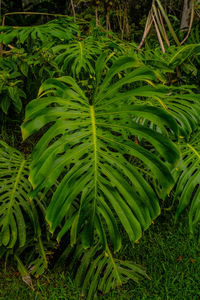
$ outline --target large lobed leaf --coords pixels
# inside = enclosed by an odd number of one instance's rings
[[[165,136],[135,122],[136,117],[144,117],[155,124],[164,126],[177,134],[177,125],[174,119],[165,111],[151,106],[134,104],[134,99],[141,97],[153,97],[165,94],[167,89],[157,88],[145,84],[155,78],[154,73],[145,67],[135,68],[139,65],[134,57],[123,57],[115,61],[104,77],[106,66],[109,59],[106,55],[101,55],[96,64],[96,84],[93,90],[86,94],[71,77],[65,77],[47,80],[40,89],[41,97],[29,103],[26,109],[25,121],[22,127],[23,139],[47,125],[47,129],[35,147],[33,154],[33,162],[31,167],[30,178],[34,191],[33,195],[43,189],[48,190],[59,177],[60,183],[54,194],[47,211],[47,217],[52,233],[58,228],[58,241],[70,229],[71,245],[76,243],[77,236],[80,231],[84,249],[93,244],[95,229],[98,234],[102,245],[106,248],[108,234],[115,251],[119,250],[121,246],[121,239],[117,224],[120,220],[132,243],[140,238],[143,230],[147,229],[160,212],[158,197],[152,187],[145,179],[136,165],[132,165],[127,158],[131,156],[142,162],[153,176],[160,197],[164,197],[170,190],[174,183],[168,167],[163,161],[167,161],[169,166],[175,164],[179,157],[179,152],[173,143]],[[135,137],[139,137],[142,142],[139,144],[135,142]],[[71,209],[74,205],[77,209],[71,213]],[[137,85],[133,89],[133,84]],[[148,144],[148,149],[144,147]]]
[[[180,136],[183,136],[188,141],[191,135],[198,127],[200,123],[200,95],[194,93],[187,87],[183,86],[179,88],[174,87],[170,87],[171,90],[169,95],[158,96],[148,100],[152,106],[159,107],[165,109],[177,122],[179,128],[179,132]],[[166,88],[166,90],[170,88]]]
[[[52,48],[53,51],[56,56],[55,62],[59,65],[64,72],[68,71],[68,74],[73,75],[73,77],[78,77],[78,79],[83,72],[84,76],[86,72],[87,75],[88,73],[93,75],[94,73],[94,62],[100,51],[101,44],[90,40],[89,38],[85,38],[87,39],[71,42],[73,43],[62,45],[58,45]]]
[[[131,261],[124,260],[114,258],[109,248],[106,249],[106,251],[102,251],[101,247],[97,244],[93,247],[87,250],[83,249],[80,244],[74,248],[68,247],[65,251],[65,260],[66,258],[70,259],[69,270],[74,274],[76,286],[81,287],[81,296],[83,297],[87,295],[87,300],[92,299],[98,299],[98,292],[105,294],[118,287],[128,282],[128,280],[132,280],[136,282],[143,278],[149,278],[144,269],[141,265],[138,265]],[[73,252],[73,258],[69,255]]]
[[[0,140],[0,246],[4,246],[8,248],[13,248],[16,244],[20,247],[24,246],[26,242],[27,228],[27,220],[24,220],[27,216],[33,225],[34,230],[37,237],[40,233],[40,228],[38,222],[38,217],[37,212],[35,208],[28,195],[30,191],[31,187],[30,183],[28,180],[29,171],[29,167],[30,161],[25,159],[21,153],[15,149],[9,146],[4,142]]]
[[[200,218],[200,134],[199,129],[192,137],[190,141],[185,143],[184,139],[180,144],[181,156],[181,160],[177,167],[174,171],[174,175],[177,181],[177,185],[175,191],[175,198],[178,199],[179,203],[176,214],[176,219],[185,208],[189,206],[189,224],[191,233],[193,233],[195,227],[199,224]]]

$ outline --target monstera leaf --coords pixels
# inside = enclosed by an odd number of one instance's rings
[[[179,203],[176,214],[176,219],[184,209],[189,206],[190,207],[189,212],[189,224],[191,233],[193,232],[195,227],[196,227],[200,220],[200,134],[199,129],[192,137],[189,142],[182,141],[180,144],[180,149],[182,154],[182,158],[177,167],[174,171],[174,175],[177,179],[177,184],[175,192],[175,199],[179,199]]]
[[[48,44],[51,42],[51,46],[54,43],[59,40],[66,41],[72,40],[74,38],[74,34],[77,34],[79,31],[77,25],[71,22],[71,18],[59,18],[61,19],[51,21],[45,24],[36,26],[20,27],[4,26],[0,26],[1,34],[0,38],[0,42],[6,45],[17,40],[18,43],[23,44],[28,42],[31,40],[35,42],[35,44],[41,43]]]
[[[155,188],[161,198],[175,185],[169,169],[179,159],[179,152],[169,138],[153,130],[135,122],[136,117],[141,116],[158,125],[166,127],[177,135],[177,123],[166,111],[147,105],[135,105],[133,100],[139,97],[152,97],[166,94],[166,89],[153,87],[146,84],[155,78],[155,74],[146,67],[137,68],[137,61],[132,57],[122,57],[116,60],[107,72],[110,58],[105,55],[99,57],[96,64],[96,76],[93,89],[82,90],[70,76],[47,80],[40,89],[40,98],[32,101],[27,105],[25,121],[22,127],[23,138],[25,139],[46,125],[46,131],[36,145],[32,155],[33,161],[31,166],[30,179],[34,190],[32,196],[43,189],[47,192],[58,178],[60,183],[55,192],[48,208],[46,218],[50,226],[51,233],[57,230],[59,241],[65,233],[70,230],[71,245],[75,244],[79,233],[81,234],[82,242],[85,249],[93,244],[95,230],[99,236],[104,249],[107,247],[107,239],[109,236],[115,252],[121,248],[121,239],[118,227],[118,222],[122,224],[132,243],[140,238],[143,230],[147,229],[160,212],[158,197],[155,192]],[[141,162],[150,171],[157,187],[152,188],[138,168],[137,161]],[[129,161],[130,156],[136,158],[136,162],[133,166]],[[141,143],[136,142],[136,137],[140,137]]]
[[[40,195],[33,200],[30,199],[29,194],[32,186],[28,180],[29,173],[30,159],[26,159],[21,152],[9,146],[4,142],[0,140],[0,258],[5,257],[13,256],[17,263],[18,269],[22,276],[22,278],[27,284],[31,283],[30,274],[37,277],[44,272],[48,265],[48,257],[51,253],[50,249],[54,248],[56,243],[49,239],[48,233],[45,227],[41,225],[46,211],[44,198],[44,195]]]
[[[18,247],[23,247],[26,242],[27,220],[24,219],[28,217],[32,224],[35,232],[35,236],[40,236],[40,227],[38,221],[38,215],[34,205],[30,200],[28,195],[31,188],[30,182],[28,180],[30,160],[26,160],[20,152],[9,146],[4,142],[0,140],[0,246],[4,246],[8,248],[13,248],[17,242]]]
[[[81,288],[81,296],[87,296],[87,300],[92,299],[98,299],[98,291],[102,293],[107,293],[123,284],[127,283],[128,279],[137,282],[144,278],[149,278],[142,266],[135,263],[131,261],[124,261],[120,259],[114,258],[109,248],[106,249],[106,251],[102,251],[101,246],[97,244],[88,250],[83,249],[80,244],[73,248],[69,247],[64,251],[68,254],[64,258],[71,258],[71,252],[73,252],[73,257],[70,261],[69,269],[74,276],[74,280],[76,285]]]
[[[158,96],[148,100],[149,103],[153,106],[162,108],[172,115],[177,122],[179,129],[180,135],[185,137],[184,138],[188,140],[193,132],[197,129],[200,122],[200,105],[199,107],[200,99],[200,95],[194,93],[189,90],[189,86],[188,88],[183,86],[179,88],[174,87],[170,87],[171,91],[168,95]]]
[[[94,68],[94,62],[97,56],[100,52],[100,47],[102,47],[101,44],[90,40],[89,38],[84,39],[86,40],[79,41],[75,41],[69,44],[65,45],[60,45],[53,47],[53,51],[56,56],[55,62],[60,66],[61,66],[61,69],[66,72],[66,71],[70,72],[69,73],[67,73],[79,78],[81,73],[88,74],[94,74],[95,73]]]

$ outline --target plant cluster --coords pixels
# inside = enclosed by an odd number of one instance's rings
[[[143,267],[131,261],[125,261],[118,258],[117,254],[123,246],[123,236],[127,235],[132,245],[137,242],[161,212],[160,200],[166,200],[171,191],[178,206],[175,218],[189,205],[189,223],[191,234],[196,230],[200,220],[199,165],[200,161],[199,138],[200,109],[197,82],[200,46],[194,42],[181,46],[171,46],[164,54],[158,47],[154,49],[147,47],[141,51],[137,45],[121,41],[113,34],[109,36],[98,27],[92,27],[89,34],[84,34],[71,18],[59,18],[44,25],[14,28],[9,26],[1,26],[0,89],[1,128],[10,134],[11,120],[16,118],[21,126],[23,142],[15,141],[11,148],[10,142],[2,136],[0,142],[0,258],[7,260],[14,259],[25,282],[32,287],[31,276],[40,276],[49,265],[65,261],[78,286],[82,288],[82,295],[87,295],[88,299],[93,299],[98,292],[107,292],[131,280],[137,281],[142,277],[148,277]],[[20,140],[19,133],[13,140]]]

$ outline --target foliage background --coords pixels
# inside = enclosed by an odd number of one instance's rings
[[[137,281],[141,276],[148,277],[143,267],[126,260],[129,254],[123,254],[123,249],[129,246],[127,241],[122,244],[122,255],[112,254],[121,247],[120,233],[123,238],[127,235],[132,242],[136,241],[163,209],[174,209],[169,222],[176,221],[180,213],[188,207],[189,232],[192,238],[198,233],[200,215],[199,198],[199,63],[199,43],[198,6],[190,35],[184,46],[176,45],[175,34],[181,41],[184,34],[179,28],[183,1],[162,2],[174,29],[166,26],[166,31],[171,47],[164,38],[163,47],[158,37],[156,26],[151,28],[142,50],[138,46],[143,34],[147,15],[151,6],[150,1],[140,1],[136,4],[129,1],[77,1],[2,1],[1,14],[13,11],[31,11],[57,14],[61,12],[72,16],[70,17],[27,15],[7,15],[5,26],[1,26],[1,54],[0,61],[1,107],[0,180],[0,217],[1,241],[0,256],[5,262],[12,261],[16,264],[25,282],[33,289],[32,278],[43,274],[47,268],[65,261],[68,269],[85,296],[88,292],[88,298],[92,298],[97,292],[104,293],[131,279]],[[76,150],[88,143],[94,143],[96,133],[101,136],[101,149],[110,156],[108,161],[101,156],[98,168],[100,180],[96,188],[93,182],[97,172],[94,163],[94,173],[87,173],[84,168],[93,161],[93,149],[76,158]],[[68,151],[75,152],[74,158],[65,164],[59,174],[52,172],[55,164],[65,158]],[[95,196],[99,206],[95,206],[87,193],[82,193],[81,185],[89,175],[90,180],[85,183]],[[106,195],[111,203],[117,198],[121,206],[115,207],[115,211],[105,204],[101,207],[102,195]],[[120,168],[134,172],[137,184],[124,176]],[[75,127],[72,123],[79,121],[87,123],[91,116],[92,125]],[[123,148],[105,140],[106,138],[124,142]],[[77,133],[84,133],[93,132],[90,138],[79,139]],[[65,143],[64,139],[73,135],[77,137],[74,142]],[[21,140],[20,126],[25,118],[22,128],[24,138],[29,137],[25,142]],[[131,194],[129,185],[135,185],[136,191]],[[67,199],[73,200],[73,205],[66,207]],[[64,189],[63,181],[70,182],[68,189]],[[71,114],[70,123],[66,123],[66,114]],[[129,207],[134,198],[137,207]],[[114,157],[118,157],[118,165],[112,162]],[[99,109],[95,102],[104,103]],[[95,119],[96,110],[102,114]],[[148,190],[148,197],[144,196],[144,189]],[[58,211],[62,212],[62,217],[58,219]],[[135,214],[140,224],[136,226]],[[94,132],[96,119],[99,124]],[[112,100],[117,100],[118,104],[113,105]],[[64,128],[57,134],[61,124]],[[42,100],[46,105],[39,107]],[[66,196],[61,200],[60,193]],[[75,158],[77,166],[72,165]],[[86,202],[87,209],[81,204]],[[76,183],[80,182],[79,191]],[[122,127],[117,129],[116,123]],[[90,111],[86,108],[89,103]],[[181,159],[177,160],[180,152]]]

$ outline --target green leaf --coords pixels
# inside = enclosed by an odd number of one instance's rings
[[[96,231],[105,249],[108,237],[113,245],[115,251],[120,250],[121,240],[117,226],[118,221],[122,224],[132,244],[141,237],[143,230],[147,229],[160,212],[158,197],[152,187],[143,175],[144,167],[151,174],[157,191],[160,197],[164,198],[174,185],[174,181],[169,169],[178,161],[179,152],[173,142],[167,137],[141,124],[137,124],[137,118],[144,118],[155,124],[165,127],[178,136],[178,127],[172,116],[166,111],[146,105],[136,105],[134,101],[135,97],[139,102],[139,97],[162,95],[168,93],[168,88],[159,89],[147,86],[146,81],[151,81],[155,76],[153,72],[145,67],[135,68],[135,60],[120,58],[113,63],[106,76],[101,76],[102,80],[94,89],[95,97],[91,95],[88,99],[86,92],[80,88],[72,78],[68,77],[47,80],[42,86],[40,91],[41,97],[30,102],[26,108],[26,119],[22,127],[22,135],[26,138],[47,124],[47,129],[36,145],[32,156],[33,160],[29,177],[34,190],[32,195],[43,189],[47,192],[59,177],[59,184],[48,207],[46,218],[50,226],[51,233],[57,230],[60,237],[64,235],[71,228],[71,245],[75,243],[78,235],[81,235],[83,247],[87,248],[93,245]],[[70,212],[76,203],[75,217],[71,219]],[[108,60],[104,59],[104,67],[100,68],[102,73],[106,67]],[[122,76],[120,80],[115,76],[121,71]],[[132,156],[135,160],[135,164],[129,163]],[[135,143],[136,137],[142,143]],[[145,87],[137,87],[141,82]],[[142,164],[142,168],[138,168],[138,164]],[[136,84],[136,89],[131,85]],[[131,83],[129,88],[126,86]],[[130,99],[133,94],[134,98]]]
[[[20,69],[23,75],[27,77],[28,75],[29,67],[27,63],[25,62],[20,65]]]
[[[176,220],[184,209],[189,206],[189,223],[190,231],[192,234],[199,223],[200,219],[200,134],[199,130],[193,134],[191,140],[187,142],[183,140],[180,144],[181,156],[182,158],[177,167],[174,171],[174,176],[177,180],[177,184],[175,192],[175,197],[179,202],[176,213]]]
[[[0,104],[1,106],[2,111],[6,114],[8,113],[8,110],[10,106],[10,98],[9,97],[5,95],[1,100]]]
[[[8,248],[13,248],[17,242],[19,247],[23,247],[26,243],[27,227],[27,219],[26,221],[27,215],[33,226],[36,236],[40,235],[40,228],[38,228],[38,216],[33,206],[30,201],[28,194],[31,189],[31,186],[28,180],[29,169],[29,165],[30,161],[25,159],[23,155],[18,151],[16,149],[12,148],[2,141],[0,141],[0,245],[4,245]]]
[[[70,269],[75,276],[75,282],[77,286],[81,287],[81,296],[87,296],[88,300],[97,298],[99,292],[107,293],[116,288],[126,283],[130,280],[136,281],[137,282],[143,278],[149,278],[145,272],[143,267],[134,263],[130,261],[125,261],[114,258],[108,246],[104,252],[98,244],[94,247],[85,251],[79,244],[77,248],[73,249],[73,258],[70,265]]]
[[[65,45],[60,45],[53,47],[53,51],[56,56],[56,62],[62,69],[65,73],[68,69],[69,70],[69,74],[79,78],[83,74],[81,73],[88,74],[94,74],[94,62],[97,56],[100,52],[100,45],[89,38],[87,38],[82,41],[75,41],[69,44]]]

